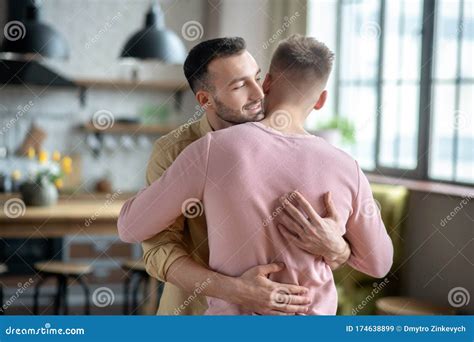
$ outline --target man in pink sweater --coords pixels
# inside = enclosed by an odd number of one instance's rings
[[[122,209],[118,223],[120,237],[127,242],[143,241],[169,226],[179,215],[189,213],[189,208],[206,211],[210,252],[209,267],[221,273],[235,276],[256,265],[281,261],[287,266],[283,271],[271,275],[271,279],[281,283],[294,284],[307,287],[312,301],[306,314],[336,314],[337,295],[331,269],[323,259],[305,252],[294,243],[295,236],[279,226],[278,222],[287,223],[290,216],[299,223],[301,230],[306,230],[310,221],[320,219],[316,213],[324,210],[323,196],[331,191],[336,210],[346,228],[341,233],[351,246],[351,255],[347,263],[354,268],[375,277],[384,277],[392,265],[393,247],[374,202],[369,184],[355,160],[348,155],[304,130],[304,121],[312,110],[322,108],[327,96],[325,88],[332,66],[333,54],[325,45],[310,37],[294,36],[280,43],[272,59],[271,66],[263,85],[266,96],[265,108],[268,115],[263,121],[243,124],[208,134],[185,149],[160,179],[128,201]],[[252,314],[246,308],[208,297],[209,307],[207,314]],[[282,202],[273,200],[283,195]]]

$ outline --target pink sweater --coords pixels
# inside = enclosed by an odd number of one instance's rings
[[[210,269],[231,276],[238,276],[253,266],[279,261],[287,264],[284,270],[271,276],[274,281],[295,284],[308,287],[313,300],[308,314],[332,315],[337,311],[337,295],[332,272],[321,256],[314,256],[289,243],[279,231],[273,218],[279,205],[278,198],[284,194],[294,190],[300,191],[320,214],[325,212],[323,195],[330,190],[336,207],[346,225],[340,232],[350,244],[352,252],[348,262],[353,268],[375,277],[384,277],[392,266],[393,247],[374,202],[368,181],[353,158],[318,137],[307,135],[285,134],[258,123],[247,123],[210,133],[188,146],[178,157],[162,177],[127,201],[121,211],[118,223],[119,236],[125,242],[141,242],[164,230],[188,209],[187,216],[202,214],[204,208],[207,222],[210,253]],[[209,308],[206,314],[250,314],[239,307],[215,298],[208,298]]]

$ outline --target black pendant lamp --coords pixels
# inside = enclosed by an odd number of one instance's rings
[[[48,58],[59,58],[64,59],[69,57],[69,48],[67,43],[61,34],[45,23],[41,22],[40,9],[37,2],[31,2],[26,8],[26,13],[23,21],[11,21],[6,24],[4,38],[0,51],[4,52],[29,56],[40,56]]]
[[[174,64],[182,64],[186,57],[186,50],[183,43],[177,34],[170,30],[166,29],[164,19],[164,15],[161,9],[158,5],[152,5],[146,15],[145,27],[134,34],[129,38],[120,56],[124,58],[128,57],[140,59],[153,59],[161,61],[165,63]]]

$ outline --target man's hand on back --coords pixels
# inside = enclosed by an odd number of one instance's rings
[[[284,209],[277,218],[279,228],[283,235],[287,237],[290,241],[300,248],[313,255],[322,255],[324,259],[333,270],[345,263],[350,256],[351,252],[349,246],[341,234],[343,223],[339,216],[332,200],[330,192],[326,193],[324,199],[327,211],[326,217],[321,217],[314,209],[311,205],[299,192],[295,191],[279,199]],[[304,212],[304,213],[296,207],[299,206]],[[288,201],[289,197],[293,201]]]
[[[202,295],[219,298],[230,303],[237,304],[250,313],[256,313],[262,315],[285,315],[304,314],[312,300],[307,296],[308,288],[300,286],[287,284],[282,284],[269,280],[268,276],[273,273],[279,272],[285,268],[284,264],[276,263],[265,265],[259,265],[251,268],[238,277],[227,276],[211,270],[198,263],[189,257],[182,257],[172,263],[166,276],[168,281],[190,293],[194,291],[197,285],[205,282],[206,286],[200,286]]]
[[[269,274],[278,272],[284,269],[285,265],[281,263],[274,263],[272,264],[256,266],[248,270],[239,277],[233,279],[229,285],[234,288],[229,288],[229,297],[227,300],[242,306],[245,309],[261,315],[286,315],[303,314],[307,312],[311,299],[307,296],[308,290],[306,287],[288,284],[281,284],[268,279]]]

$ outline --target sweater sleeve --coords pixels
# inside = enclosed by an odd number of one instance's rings
[[[346,225],[347,231],[345,237],[351,248],[351,255],[347,263],[356,270],[377,278],[382,278],[388,273],[392,265],[393,259],[393,245],[382,220],[380,212],[376,202],[373,197],[370,185],[366,177],[358,165],[356,165],[359,177],[358,186],[358,193],[353,203],[353,211]]]
[[[160,178],[147,187],[141,190],[138,194],[126,201],[121,210],[118,221],[118,231],[120,239],[125,242],[135,243],[144,241],[161,232],[169,226],[181,215],[196,215],[197,211],[204,212],[202,200],[207,171],[207,166],[211,140],[211,133],[207,135],[188,146],[178,157]]]

